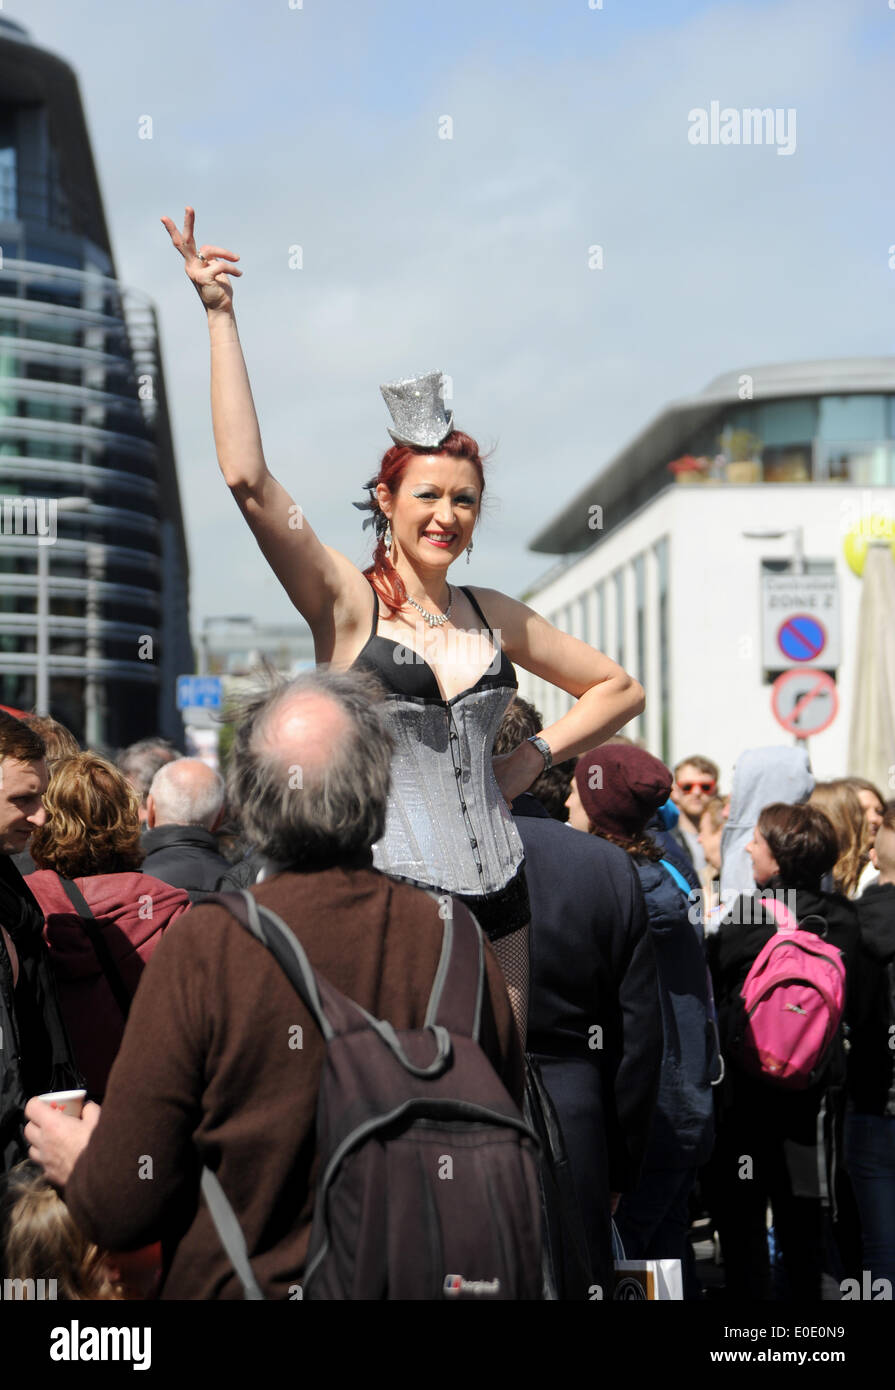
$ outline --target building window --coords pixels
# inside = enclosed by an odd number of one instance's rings
[[[819,439],[830,442],[881,441],[888,437],[890,419],[889,398],[882,395],[849,395],[845,396],[825,396],[820,398]]]
[[[669,633],[668,629],[669,615],[669,537],[662,537],[655,546],[658,580],[658,607],[657,620],[658,626],[659,682],[661,758],[667,765],[670,755],[670,698]]]
[[[843,482],[863,486],[890,486],[895,484],[895,450],[891,444],[879,443],[874,446],[858,443],[854,444],[818,444],[817,478],[822,481]]]
[[[4,134],[3,125],[0,123],[0,220],[15,220],[18,214],[16,148],[8,142],[9,136]]]
[[[644,682],[646,670],[646,588],[645,555],[641,552],[634,560],[635,595],[637,660],[636,677],[639,681]]]
[[[763,468],[763,482],[768,483],[795,483],[811,481],[811,445],[801,446],[765,447],[762,454]]]
[[[616,661],[620,666],[625,667],[625,621],[626,617],[625,596],[625,579],[624,570],[620,569],[613,577],[615,589],[616,632]]]

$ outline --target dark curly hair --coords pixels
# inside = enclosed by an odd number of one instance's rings
[[[656,863],[665,856],[665,850],[645,830],[636,835],[629,837],[621,837],[603,830],[590,824],[589,832],[621,848],[634,858],[644,858]]]

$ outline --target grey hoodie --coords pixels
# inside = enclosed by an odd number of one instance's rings
[[[775,802],[792,804],[806,802],[816,783],[805,748],[795,746],[773,746],[744,750],[735,763],[729,814],[723,833],[721,849],[721,886],[722,900],[755,889],[751,859],[745,851],[762,808]]]

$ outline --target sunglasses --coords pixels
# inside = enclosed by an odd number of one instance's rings
[[[707,794],[713,793],[716,787],[716,783],[713,779],[708,781],[688,782],[690,781],[678,783],[680,790],[688,794],[694,790],[699,790]]]

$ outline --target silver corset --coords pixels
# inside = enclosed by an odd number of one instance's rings
[[[487,894],[501,889],[512,878],[523,859],[522,843],[511,812],[498,787],[491,762],[494,737],[510,700],[517,694],[515,686],[504,685],[467,692],[450,703],[416,700],[390,693],[382,711],[395,742],[385,834],[373,847],[374,864],[380,870],[459,894]]]

